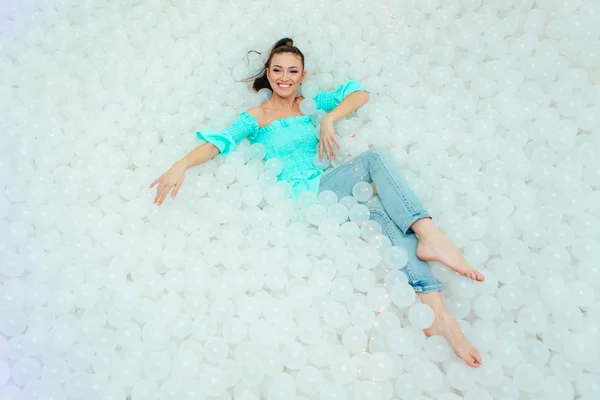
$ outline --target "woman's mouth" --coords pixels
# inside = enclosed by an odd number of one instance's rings
[[[283,84],[279,83],[278,86],[280,88],[286,90],[292,87],[292,85],[290,84]]]

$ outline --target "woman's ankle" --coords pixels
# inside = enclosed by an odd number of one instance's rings
[[[437,316],[440,314],[449,313],[444,303],[442,298],[441,293],[436,291],[437,292],[421,293],[417,293],[422,303],[427,305],[433,310],[435,315]]]
[[[418,220],[412,223],[410,227],[415,233],[418,237],[422,239],[431,237],[435,235],[438,235],[442,233],[440,229],[438,228],[430,217],[426,217]]]

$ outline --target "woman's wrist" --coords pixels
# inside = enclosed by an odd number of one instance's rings
[[[175,163],[175,167],[180,168],[184,168],[182,169],[186,170],[192,167],[192,166],[189,160],[186,159],[188,158],[187,156],[182,159],[176,162]]]
[[[337,119],[334,118],[331,113],[329,113],[322,118],[322,122],[326,122],[327,123],[331,122],[332,123],[336,121]]]

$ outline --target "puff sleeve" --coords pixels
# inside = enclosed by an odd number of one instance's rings
[[[357,81],[353,80],[349,80],[338,87],[335,91],[327,92],[318,92],[314,99],[317,105],[317,109],[328,111],[333,110],[336,106],[340,104],[343,99],[348,95],[355,92],[365,90],[361,83]]]
[[[234,120],[230,126],[224,130],[219,132],[206,130],[201,132],[199,131],[195,133],[199,139],[204,140],[212,144],[219,149],[221,155],[226,155],[234,151],[238,142],[247,137],[257,132],[259,127],[256,119],[246,112],[242,112],[235,121]]]

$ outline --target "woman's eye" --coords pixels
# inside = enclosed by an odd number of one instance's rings
[[[292,73],[296,73],[299,71],[291,70],[293,71],[289,71]]]

